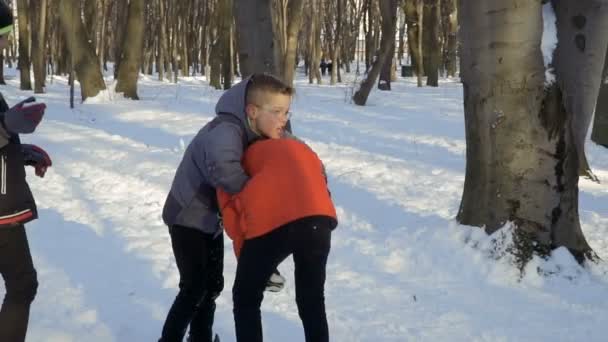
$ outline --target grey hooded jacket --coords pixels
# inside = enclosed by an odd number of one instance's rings
[[[198,229],[205,233],[216,234],[220,231],[218,217],[219,210],[216,195],[216,188],[220,187],[227,192],[233,194],[240,192],[249,178],[241,166],[241,160],[245,147],[260,138],[251,130],[247,122],[245,111],[245,100],[246,92],[250,79],[246,78],[225,92],[218,101],[215,109],[217,117],[202,128],[190,143],[177,170],[169,193],[163,209],[162,219],[168,226],[178,225]]]

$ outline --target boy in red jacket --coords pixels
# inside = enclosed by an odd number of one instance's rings
[[[238,262],[233,291],[234,314],[237,342],[263,341],[260,308],[267,279],[281,262],[289,256],[294,255],[296,300],[300,317],[302,321],[307,342],[325,342],[329,341],[324,299],[324,286],[326,275],[326,265],[331,243],[331,232],[337,225],[336,212],[328,190],[322,164],[318,157],[306,144],[291,138],[262,140],[247,148],[242,165],[251,178],[240,193],[233,196],[219,189],[218,194],[225,230],[233,240]]]

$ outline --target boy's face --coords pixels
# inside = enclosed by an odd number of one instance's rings
[[[291,100],[291,96],[278,93],[263,93],[254,97],[253,102],[247,105],[246,111],[253,129],[259,133],[269,138],[278,139],[282,137],[284,132],[285,127],[290,115],[289,111]]]

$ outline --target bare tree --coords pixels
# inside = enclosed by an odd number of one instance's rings
[[[137,82],[142,61],[142,54],[144,38],[144,0],[130,0],[128,7],[128,20],[122,49],[121,62],[118,71],[117,83],[116,88],[116,92],[123,92],[125,97],[137,100],[139,99],[137,92]]]
[[[382,31],[381,46],[373,65],[366,77],[361,84],[359,90],[356,91],[353,97],[353,101],[358,105],[365,105],[371,89],[375,83],[384,64],[385,63],[389,63],[392,59],[391,50],[394,45],[394,40],[396,28],[396,13],[398,0],[380,0],[380,10],[382,17]]]
[[[46,30],[47,0],[38,0],[32,2],[32,38],[32,58],[34,73],[34,93],[43,93],[45,86],[46,70],[45,66],[46,62],[46,46],[45,42]]]
[[[94,47],[85,34],[76,34],[79,32],[85,32],[84,24],[81,18],[81,12],[78,5],[77,0],[60,0],[60,9],[61,25],[63,30],[66,43],[70,53],[73,66],[81,86],[81,95],[83,102],[86,98],[96,96],[101,90],[106,89],[98,63],[98,59]]]
[[[594,256],[581,230],[578,213],[578,181],[581,162],[585,157],[579,138],[587,129],[597,97],[608,38],[608,7],[605,1],[595,0],[576,2],[554,0],[558,43],[553,55],[556,83],[545,78],[546,68],[540,46],[543,29],[542,8],[539,1],[497,0],[469,0],[458,2],[461,27],[461,72],[463,81],[467,148],[466,182],[457,221],[463,224],[484,227],[489,234],[512,222],[515,226],[513,253],[519,266],[523,267],[535,252],[545,256],[554,248],[565,246],[580,261]]]
[[[441,43],[440,39],[441,35],[441,28],[440,0],[424,0],[424,14],[423,42],[424,46],[422,50],[423,56],[423,61],[425,73],[427,77],[427,85],[429,86],[438,87],[439,70],[441,62]]]
[[[275,50],[276,54],[275,58],[277,65],[278,76],[282,78],[285,83],[292,85],[294,77],[297,47],[298,45],[298,36],[301,26],[303,14],[303,0],[274,0],[273,20],[274,32]]]
[[[457,36],[458,28],[457,13],[456,0],[441,0],[441,7],[444,37],[444,44],[443,63],[448,77],[455,77],[457,70]]]
[[[417,75],[418,86],[422,88],[422,78],[424,73],[422,51],[422,20],[423,22],[422,0],[404,0],[403,5],[403,10],[406,16],[408,44],[410,52],[412,65]]]
[[[30,90],[32,89],[30,73],[30,67],[31,63],[30,58],[30,35],[29,18],[28,14],[29,10],[29,0],[17,0],[17,7],[18,21],[17,21],[19,37],[19,55],[18,64],[20,72],[20,90]]]

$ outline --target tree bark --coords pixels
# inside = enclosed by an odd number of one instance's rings
[[[353,97],[355,104],[363,106],[366,102],[372,87],[375,83],[382,68],[384,63],[388,63],[392,60],[391,47],[394,46],[394,40],[396,28],[396,16],[397,0],[380,0],[380,10],[382,17],[382,34],[380,50],[367,76],[360,85],[360,89],[356,91]]]
[[[232,33],[233,27],[232,4],[232,0],[224,0],[219,2],[220,10],[220,36],[221,58],[221,67],[223,82],[223,89],[229,89],[232,85],[232,83],[234,72],[232,60],[233,53],[232,48]]]
[[[34,93],[44,93],[46,73],[45,63],[46,65],[46,50],[45,46],[47,7],[47,0],[38,0],[33,2],[32,1],[33,13],[33,21],[36,25],[32,25],[35,29],[32,30],[32,58],[34,73]]]
[[[67,45],[70,52],[76,74],[81,86],[81,95],[83,102],[86,98],[95,96],[102,90],[106,89],[98,63],[98,59],[93,45],[87,38],[85,29],[80,14],[76,0],[61,0],[60,5],[60,11],[61,24]]]
[[[304,0],[289,0],[287,15],[286,41],[283,56],[283,63],[282,61],[283,69],[281,75],[280,75],[284,82],[289,85],[293,85],[294,76],[296,65],[296,55],[298,44],[298,34],[300,30],[302,22]]]
[[[378,86],[378,89],[384,91],[390,91],[391,89],[392,71],[394,70],[393,65],[393,57],[395,53],[395,45],[394,39],[387,56],[387,60],[383,64],[380,74]]]
[[[439,0],[424,0],[424,13],[423,42],[424,46],[422,50],[423,54],[423,62],[427,79],[427,86],[438,87],[439,69],[441,62],[441,51],[440,38],[441,32],[440,28],[441,26],[440,5]]]
[[[594,142],[607,148],[608,148],[608,48],[607,51],[604,67],[600,90],[596,105],[595,116],[591,138]]]
[[[18,64],[20,72],[20,90],[32,90],[30,71],[30,67],[31,63],[30,58],[30,40],[29,17],[28,15],[29,11],[29,0],[17,0],[18,24],[19,37],[18,42],[19,55]]]
[[[545,68],[540,48],[543,26],[540,2],[512,0],[504,1],[471,0],[459,2],[459,21],[461,25],[461,73],[463,81],[467,148],[467,162],[464,192],[457,220],[463,224],[484,227],[489,234],[511,222],[516,226],[513,253],[521,269],[534,254],[546,255],[553,249],[563,245],[580,261],[594,256],[581,230],[578,213],[578,173],[580,158],[576,143],[577,131],[597,97],[608,37],[608,7],[599,1],[571,2],[558,2],[556,7],[558,42],[553,61],[558,82],[545,87]],[[572,18],[584,14],[586,26],[582,29],[574,29]],[[586,49],[581,50],[573,37],[585,33]],[[598,47],[602,47],[602,53],[598,54]]]
[[[128,19],[122,50],[121,62],[118,71],[117,83],[116,88],[116,92],[122,92],[126,98],[130,98],[135,100],[139,99],[137,92],[137,83],[142,61],[142,56],[144,37],[144,0],[130,0],[128,7]]]
[[[311,59],[310,60],[309,83],[312,84],[315,78],[318,85],[322,83],[321,73],[319,68],[322,54],[321,39],[321,21],[319,11],[319,0],[310,0],[310,11],[309,15],[310,19],[310,29],[311,35],[309,38],[310,48],[309,46]]]
[[[456,0],[442,0],[442,11],[445,19],[443,20],[445,33],[444,52],[444,65],[448,77],[455,77],[457,72],[457,49],[458,43],[457,38],[458,28],[457,13]]]
[[[237,43],[239,56],[240,68],[242,77],[248,76],[254,73],[268,73],[276,75],[277,73],[273,40],[273,30],[271,14],[271,0],[260,0],[256,1],[246,0],[234,0],[234,11],[236,22]]]
[[[403,4],[403,9],[406,17],[407,27],[407,36],[411,59],[411,65],[417,76],[418,86],[422,87],[423,65],[422,51],[420,38],[421,34],[422,11],[420,9],[422,0],[406,0]]]

